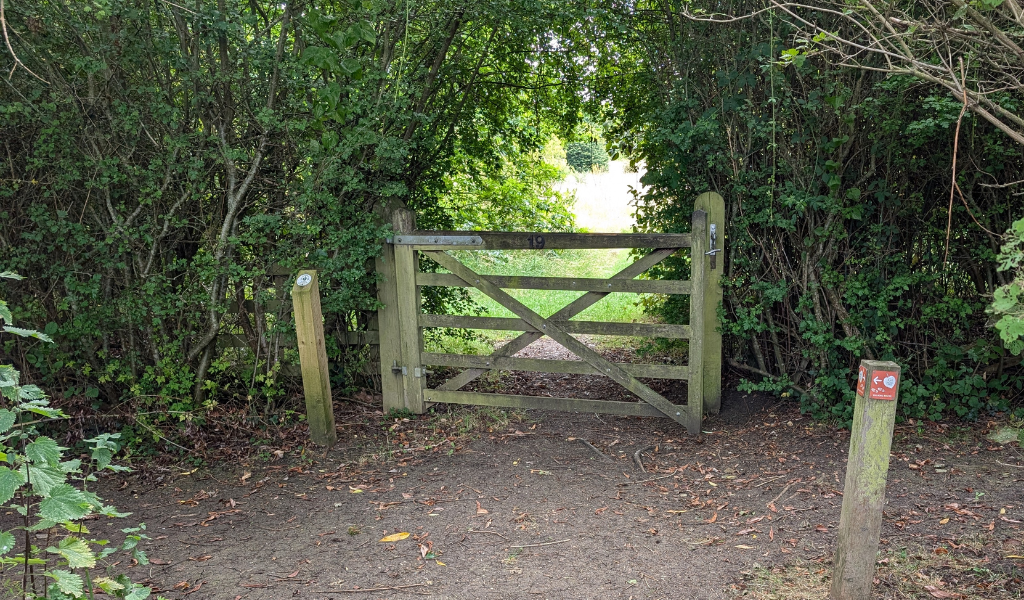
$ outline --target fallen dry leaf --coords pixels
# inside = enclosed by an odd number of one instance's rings
[[[476,514],[480,515],[489,513],[489,511],[483,508],[482,508],[481,504],[478,500],[476,503],[477,507]]]
[[[245,471],[241,477],[240,480],[241,483],[245,483],[252,475],[252,473],[248,471]]]
[[[932,597],[939,598],[966,598],[963,594],[941,590],[934,586],[924,586],[924,588]]]
[[[378,541],[380,542],[389,543],[398,541],[406,539],[410,536],[410,532],[400,532],[390,535],[386,536]]]
[[[755,549],[751,546],[745,545],[736,545],[735,548],[742,549]]]
[[[828,532],[828,528],[822,524],[818,524],[815,528],[816,531],[821,532]]]
[[[716,511],[711,518],[705,521],[708,523],[712,523],[716,522],[718,517],[718,513]]]

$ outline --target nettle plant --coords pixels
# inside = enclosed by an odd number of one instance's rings
[[[59,446],[55,440],[39,433],[37,425],[68,418],[63,412],[50,406],[45,393],[37,386],[20,384],[20,372],[12,366],[0,364],[0,572],[5,573],[3,594],[15,593],[23,599],[45,598],[55,600],[94,598],[97,593],[130,600],[143,600],[151,595],[150,588],[135,584],[125,575],[94,574],[94,569],[102,568],[105,560],[119,552],[127,553],[140,564],[149,564],[146,555],[138,546],[145,537],[143,525],[122,529],[126,539],[117,545],[90,536],[85,520],[98,517],[121,518],[128,516],[103,502],[96,493],[88,491],[88,484],[96,480],[96,473],[106,470],[118,472],[129,469],[112,463],[119,434],[103,434],[86,441],[89,452],[86,459],[67,457],[67,448]],[[10,307],[0,298],[0,333],[35,338],[50,344],[50,337],[37,331],[14,327]],[[22,279],[14,273],[0,271],[0,279]]]

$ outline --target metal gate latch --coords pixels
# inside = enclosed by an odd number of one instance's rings
[[[710,250],[704,254],[711,256],[710,257],[710,269],[712,270],[716,269],[716,254],[722,250],[716,247],[717,234],[716,229],[716,224],[710,224]]]

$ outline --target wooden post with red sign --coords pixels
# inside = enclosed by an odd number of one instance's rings
[[[859,600],[870,598],[885,497],[886,483],[900,377],[900,368],[895,362],[862,360],[860,365],[842,507],[840,518],[835,565],[830,594],[830,600]]]

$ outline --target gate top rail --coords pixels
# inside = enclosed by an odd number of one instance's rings
[[[456,250],[461,249],[484,250],[577,249],[659,248],[685,248],[691,245],[691,234],[592,233],[490,232],[486,231],[414,231],[397,235],[392,239],[395,245],[411,246],[413,250]]]

